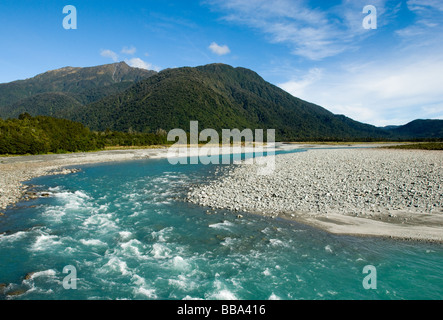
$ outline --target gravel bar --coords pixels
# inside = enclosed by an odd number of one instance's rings
[[[435,151],[368,149],[356,149],[313,149],[300,153],[277,155],[275,159],[276,168],[272,174],[264,176],[257,175],[257,165],[237,165],[232,169],[228,169],[225,175],[206,185],[191,188],[187,196],[187,201],[216,210],[227,209],[236,212],[247,212],[294,220],[312,225],[339,234],[365,235],[443,242],[443,152]]]

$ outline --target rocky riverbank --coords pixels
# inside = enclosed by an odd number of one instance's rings
[[[35,197],[35,194],[27,194],[28,186],[23,183],[37,177],[49,175],[67,174],[77,171],[74,169],[66,169],[67,166],[72,166],[97,163],[127,161],[151,158],[171,158],[182,157],[183,153],[177,153],[177,149],[170,149],[166,147],[160,147],[149,149],[133,149],[113,150],[85,153],[60,154],[40,155],[9,157],[0,157],[0,216],[4,214],[1,211],[23,199]],[[189,156],[199,156],[201,150],[195,146],[184,146],[182,151]],[[221,154],[226,150],[217,150]],[[252,149],[247,149],[250,153]]]
[[[1,210],[5,210],[9,206],[27,197],[31,197],[35,196],[31,194],[26,194],[28,187],[25,182],[37,177],[49,175],[68,174],[78,171],[75,169],[66,169],[65,167],[85,164],[118,161],[134,160],[146,158],[166,157],[167,148],[161,149],[120,150],[85,153],[65,154],[59,154],[32,156],[8,157],[0,157],[0,215],[2,215]]]
[[[251,212],[268,216],[294,220],[313,225],[334,233],[379,236],[421,240],[443,241],[443,153],[438,151],[418,151],[371,149],[312,149],[307,152],[281,155],[275,156],[276,168],[272,174],[264,176],[257,175],[257,165],[240,165],[209,185],[200,186],[189,191],[187,201],[214,209],[227,209],[237,212]]]

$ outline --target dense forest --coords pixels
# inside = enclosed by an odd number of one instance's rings
[[[158,145],[167,144],[167,139],[165,134],[161,132],[156,134],[152,133],[132,133],[116,132],[108,130],[104,132],[93,132],[80,123],[46,116],[41,116],[33,117],[26,113],[20,115],[18,119],[0,120],[0,154],[7,154],[12,155],[58,153],[75,152],[84,152],[104,149],[107,146],[135,146]]]
[[[219,132],[223,129],[276,129],[276,140],[282,141],[331,140],[372,140],[389,139],[390,133],[377,127],[361,123],[340,115],[336,115],[321,107],[297,98],[267,82],[256,73],[244,68],[236,68],[222,64],[212,64],[195,68],[187,67],[164,70],[157,74],[138,82],[124,92],[109,96],[99,101],[77,108],[68,118],[82,123],[92,129],[102,131],[108,129],[126,132],[129,128],[142,132],[152,132],[160,128],[167,130],[178,128],[188,131],[190,120],[198,121],[201,129],[213,128]]]

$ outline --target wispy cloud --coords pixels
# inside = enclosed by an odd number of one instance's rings
[[[209,47],[210,50],[214,53],[221,56],[221,55],[225,55],[230,53],[231,52],[228,46],[226,45],[218,45],[217,43],[213,42],[212,42]]]
[[[396,34],[406,41],[414,41],[416,46],[418,44],[420,45],[435,41],[436,37],[443,37],[443,2],[440,0],[407,0],[407,7],[415,16],[414,22],[407,26],[396,31]]]
[[[102,49],[100,53],[101,56],[106,58],[110,58],[115,62],[119,61],[118,60],[118,54],[111,50],[107,49]]]
[[[407,2],[408,8],[412,11],[420,11],[432,9],[433,10],[443,11],[443,2],[440,0],[408,0]]]
[[[287,82],[280,84],[281,88],[295,96],[300,97],[305,97],[305,89],[310,89],[311,86],[321,80],[323,76],[323,70],[318,68],[314,68],[309,70],[307,74],[297,78],[293,78]]]
[[[263,33],[270,42],[285,44],[289,46],[293,54],[313,60],[319,60],[339,54],[356,46],[359,40],[366,38],[369,34],[362,26],[363,15],[362,10],[368,1],[360,0],[345,0],[340,4],[326,10],[310,6],[307,1],[278,0],[274,1],[262,0],[208,0],[211,5],[219,10],[225,12],[224,20],[235,23],[246,25]],[[372,4],[377,6],[379,14],[385,14],[385,0],[371,0]]]
[[[133,55],[135,54],[137,50],[134,46],[128,47],[125,46],[121,51],[123,54],[129,55]]]

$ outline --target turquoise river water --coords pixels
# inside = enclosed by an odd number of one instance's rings
[[[49,191],[52,196],[21,203],[0,218],[0,299],[239,299],[243,300],[294,299],[443,299],[443,245],[334,235],[297,223],[247,214],[239,219],[236,214],[220,211],[211,215],[206,214],[207,209],[186,203],[183,199],[190,185],[203,182],[214,177],[216,165],[170,165],[166,159],[82,166],[82,171],[71,175],[44,177],[31,181],[37,191]],[[365,289],[363,283],[366,276],[362,270],[369,265],[376,267],[377,289]],[[76,278],[65,278],[75,274],[64,269],[67,265],[75,268]],[[71,288],[63,286],[70,279]]]

